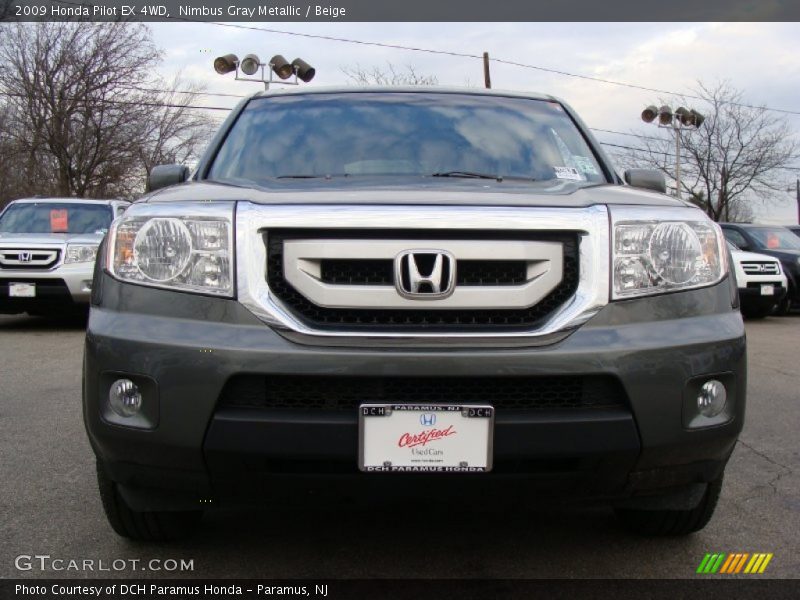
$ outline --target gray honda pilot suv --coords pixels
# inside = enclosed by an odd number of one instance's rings
[[[183,166],[158,167],[150,176],[150,192],[115,220],[97,260],[85,350],[83,401],[85,425],[96,456],[100,496],[115,532],[134,539],[169,539],[189,533],[207,508],[276,497],[289,480],[341,490],[418,489],[422,498],[457,490],[460,505],[483,505],[486,489],[508,487],[522,503],[583,498],[613,506],[624,526],[646,535],[687,534],[707,525],[720,494],[724,469],[744,422],[746,379],[745,334],[721,230],[698,209],[664,194],[664,179],[651,171],[630,170],[622,181],[585,125],[565,103],[552,97],[491,91],[414,88],[340,88],[256,93],[232,111],[189,180]]]

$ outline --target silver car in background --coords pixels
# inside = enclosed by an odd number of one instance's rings
[[[89,301],[95,260],[98,248],[108,230],[113,219],[122,214],[129,203],[118,200],[89,200],[69,198],[34,198],[17,200],[10,203],[0,215],[0,313],[13,314],[26,312],[33,315],[64,315],[87,309]]]

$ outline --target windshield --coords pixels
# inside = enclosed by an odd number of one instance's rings
[[[755,240],[759,248],[764,249],[783,249],[800,250],[800,238],[787,229],[781,228],[753,228],[748,231]]]
[[[607,182],[599,163],[577,127],[558,102],[531,99],[438,93],[397,93],[320,94],[259,98],[250,101],[231,129],[210,170],[209,179],[263,184],[279,178],[378,176],[501,178],[542,181],[560,181],[577,185]]]
[[[0,219],[0,233],[58,233],[81,234],[103,233],[107,232],[113,217],[111,207],[106,205],[73,203],[23,203],[10,205]]]

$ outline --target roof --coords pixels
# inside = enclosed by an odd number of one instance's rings
[[[287,87],[274,87],[266,91],[262,90],[253,94],[250,98],[289,95],[347,93],[381,92],[390,93],[437,93],[477,95],[501,97],[513,97],[562,102],[554,96],[532,92],[526,92],[468,87],[446,86],[387,86],[371,85],[367,86],[349,85],[310,87],[300,85]]]

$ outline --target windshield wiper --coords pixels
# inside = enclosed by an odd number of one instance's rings
[[[478,172],[454,170],[452,171],[438,172],[428,175],[431,177],[445,177],[464,178],[485,179],[489,179],[501,182],[505,179],[525,181],[536,181],[535,179],[530,177],[512,176],[497,174],[493,174]]]

